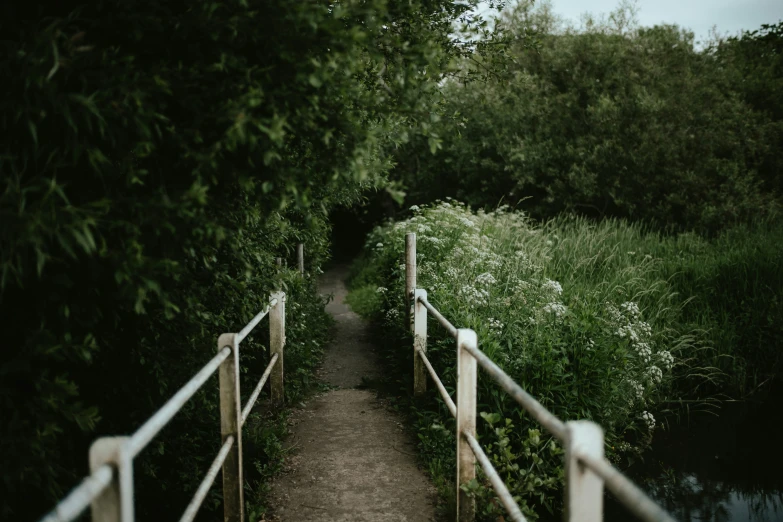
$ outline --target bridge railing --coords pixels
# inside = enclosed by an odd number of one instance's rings
[[[416,287],[416,234],[406,234],[405,262],[406,276],[406,302],[412,302],[411,326],[414,339],[414,393],[419,396],[426,391],[426,375],[429,373],[449,411],[456,420],[457,458],[457,522],[472,522],[475,518],[475,500],[462,487],[475,478],[477,460],[511,519],[518,522],[526,520],[505,484],[482,449],[476,438],[477,370],[478,365],[564,446],[566,483],[565,498],[565,517],[568,522],[600,522],[603,516],[604,485],[633,513],[646,522],[675,522],[672,517],[604,458],[604,437],[602,428],[598,424],[585,420],[563,422],[523,389],[507,374],[479,349],[477,335],[473,330],[456,328],[427,300],[427,291]],[[457,356],[457,376],[456,405],[427,358],[427,327],[428,313],[456,340]]]
[[[226,333],[219,336],[216,355],[131,436],[103,437],[94,441],[89,451],[90,474],[61,501],[39,522],[69,522],[75,519],[90,506],[93,522],[134,522],[134,484],[133,461],[217,370],[219,375],[220,427],[222,446],[181,517],[179,522],[192,522],[218,474],[222,468],[224,516],[224,522],[244,522],[242,429],[266,382],[270,382],[271,402],[278,407],[284,402],[284,381],[285,311],[286,294],[281,291],[271,292],[268,305],[237,333]],[[239,345],[262,320],[269,316],[270,361],[245,405],[241,404],[239,376]],[[303,244],[297,246],[298,272],[304,276],[304,261]],[[277,265],[281,267],[281,259],[277,258]]]

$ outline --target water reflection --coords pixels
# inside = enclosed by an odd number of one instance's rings
[[[783,452],[781,446],[783,439],[778,412],[756,406],[735,403],[726,405],[718,418],[713,417],[694,419],[675,427],[655,441],[653,453],[643,463],[634,466],[626,471],[641,487],[681,522],[783,522]],[[632,520],[632,516],[608,497],[606,520],[613,522]]]
[[[682,522],[774,522],[783,520],[783,494],[779,491],[765,491],[749,492],[739,490],[731,483],[709,479],[692,473],[676,473],[668,472],[660,475],[653,480],[642,481],[640,485],[678,520]]]

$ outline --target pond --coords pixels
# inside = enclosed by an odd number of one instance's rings
[[[783,522],[783,430],[781,398],[769,399],[763,404],[725,402],[718,416],[703,414],[681,419],[679,424],[656,435],[653,448],[645,458],[645,462],[636,464],[625,471],[628,475],[680,522]],[[607,498],[605,520],[615,522],[635,519],[611,498]]]

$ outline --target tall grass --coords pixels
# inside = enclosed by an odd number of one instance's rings
[[[740,232],[710,243],[692,235],[666,237],[624,222],[609,220],[599,223],[566,216],[537,226],[520,214],[502,208],[492,213],[474,213],[456,202],[443,202],[423,209],[413,208],[411,219],[377,228],[368,238],[363,258],[355,265],[350,301],[361,313],[375,319],[382,327],[390,358],[407,374],[412,367],[404,297],[403,235],[416,231],[418,242],[418,286],[427,289],[430,300],[457,326],[477,330],[480,348],[553,412],[565,420],[589,417],[606,428],[607,456],[619,464],[639,458],[678,401],[707,406],[718,393],[745,393],[768,375],[768,370],[749,371],[751,361],[778,361],[775,348],[753,353],[748,342],[737,348],[736,340],[750,341],[764,335],[780,348],[779,304],[767,304],[763,320],[756,315],[735,313],[744,306],[762,305],[780,278],[779,247],[754,245],[773,233],[774,227]],[[558,512],[562,477],[561,448],[488,379],[479,378],[480,437],[529,518],[536,518],[541,509]],[[432,468],[447,474],[453,473],[453,423],[434,394],[417,406],[422,451]],[[435,327],[430,329],[429,357],[449,390],[455,387],[455,352],[452,340]],[[485,516],[491,517],[499,512],[489,490],[479,483],[473,488]],[[755,275],[757,260],[763,260],[768,281]],[[743,305],[728,300],[746,292]]]
[[[668,235],[648,230],[642,225],[618,220],[607,220],[597,223],[582,218],[564,216],[544,224],[545,234],[560,239],[554,253],[551,267],[558,277],[572,285],[602,283],[611,288],[619,285],[626,271],[637,272],[651,269],[658,281],[642,278],[646,287],[639,290],[638,302],[657,308],[649,299],[656,284],[666,284],[670,290],[669,307],[661,307],[674,321],[697,334],[696,341],[701,349],[693,354],[696,364],[717,368],[726,375],[726,380],[708,383],[723,385],[722,390],[734,398],[749,398],[767,390],[771,381],[780,373],[783,360],[783,308],[780,303],[783,286],[783,224],[773,221],[734,227],[711,241],[692,233]]]

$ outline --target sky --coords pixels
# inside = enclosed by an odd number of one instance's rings
[[[706,40],[709,36],[712,27],[717,26],[718,34],[732,36],[737,34],[742,30],[756,30],[764,23],[773,24],[783,20],[783,0],[639,0],[638,22],[643,26],[650,26],[662,23],[673,23],[693,31],[697,42]],[[578,22],[582,13],[589,12],[594,14],[609,13],[619,4],[619,0],[552,0],[553,11],[560,16]]]

